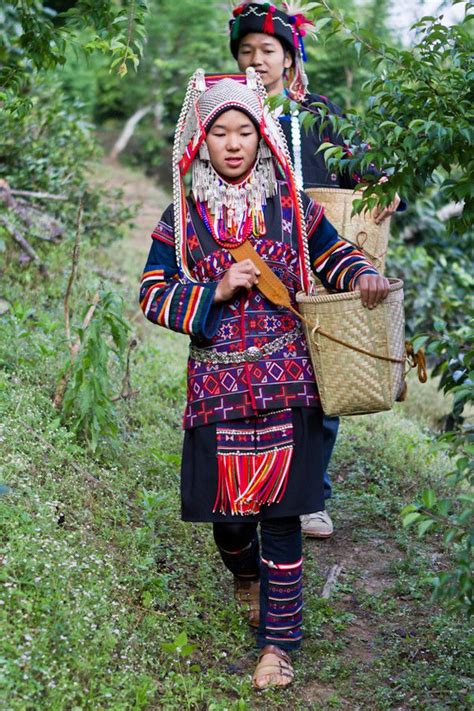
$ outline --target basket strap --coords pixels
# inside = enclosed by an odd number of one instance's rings
[[[292,306],[290,295],[287,288],[279,278],[272,270],[256,251],[248,239],[240,245],[232,248],[229,251],[237,263],[246,259],[250,259],[261,273],[258,279],[257,287],[273,304],[285,307],[299,314]]]
[[[428,378],[426,364],[426,360],[424,351],[421,347],[416,353],[414,350],[413,344],[409,341],[405,341],[405,345],[407,357],[407,362],[411,368],[417,368],[417,372],[418,378],[421,383],[426,383]]]
[[[314,345],[317,349],[319,346],[314,339],[314,333],[318,333],[325,337],[346,347],[374,358],[400,364],[408,364],[410,368],[417,368],[417,372],[418,378],[421,383],[425,383],[427,379],[426,361],[424,351],[421,347],[416,353],[410,340],[405,342],[405,350],[406,354],[404,358],[398,359],[373,353],[369,351],[343,341],[335,337],[324,331],[316,324],[311,331],[311,337]],[[403,374],[405,379],[409,370]],[[307,325],[307,320],[304,319]]]
[[[318,333],[323,336],[346,347],[358,352],[378,359],[395,363],[404,364],[407,360],[406,356],[402,359],[398,359],[373,353],[369,351],[346,342],[322,330],[317,323],[311,330],[311,338],[317,349],[319,345],[314,339],[314,334]]]

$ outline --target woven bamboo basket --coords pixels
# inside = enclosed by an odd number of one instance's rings
[[[361,198],[360,194],[347,189],[331,188],[312,188],[306,190],[307,194],[318,203],[324,206],[326,216],[338,231],[339,235],[363,251],[380,273],[384,272],[390,227],[390,217],[377,226],[374,220],[368,212],[351,216],[353,201]]]
[[[362,305],[359,292],[339,293],[318,292],[314,295],[308,295],[303,292],[297,294],[298,307],[305,320],[303,324],[319,391],[322,407],[326,415],[352,415],[365,414],[391,409],[394,402],[404,389],[405,354],[405,331],[402,280],[391,279],[389,295],[372,311]]]

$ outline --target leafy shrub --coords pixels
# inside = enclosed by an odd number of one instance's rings
[[[443,194],[440,189],[441,176],[434,174],[434,185],[428,187],[423,194],[411,203],[405,213],[400,214],[394,222],[387,263],[387,272],[402,279],[405,285],[404,289],[406,304],[407,329],[410,334],[423,333],[433,335],[448,330],[452,332],[466,326],[466,309],[474,284],[474,278],[470,272],[467,257],[474,250],[473,232],[460,233],[455,228],[447,230],[445,214],[450,215],[450,205],[446,210]]]
[[[474,347],[466,348],[462,336],[447,334],[430,343],[429,350],[437,354],[441,362],[438,369],[442,376],[441,381],[444,391],[454,394],[453,416],[450,425],[451,430],[439,438],[439,445],[447,450],[450,456],[450,469],[446,474],[449,495],[439,497],[432,488],[425,489],[417,502],[405,507],[402,513],[405,526],[416,524],[420,537],[430,530],[442,533],[445,546],[451,553],[451,567],[433,577],[434,597],[445,600],[453,606],[470,614],[474,613],[474,580],[472,572],[474,537],[474,496],[471,490],[474,480],[472,424],[463,420],[464,407],[474,404]]]
[[[127,73],[129,64],[136,68],[143,48],[144,21],[148,11],[148,0],[130,0],[124,4],[108,0],[98,3],[93,0],[78,0],[73,3],[57,1],[45,5],[38,0],[31,0],[27,3],[14,0],[2,4],[0,43],[0,98],[6,111],[23,116],[30,108],[29,90],[36,82],[36,73],[66,64],[67,51],[71,46],[85,54],[98,51],[111,56],[111,69],[115,69],[121,77]]]
[[[66,421],[70,423],[74,431],[82,434],[94,452],[97,448],[100,437],[108,437],[113,443],[117,434],[117,422],[114,413],[111,370],[115,361],[122,364],[130,328],[122,316],[123,306],[122,300],[111,292],[104,292],[100,297],[89,326],[84,329],[79,329],[80,349],[75,359],[66,365],[66,372],[70,373],[67,387],[62,405],[62,412]]]

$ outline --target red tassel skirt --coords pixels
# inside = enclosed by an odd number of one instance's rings
[[[254,417],[210,424],[185,431],[181,472],[182,520],[200,522],[251,520],[257,521],[270,518],[299,515],[324,509],[322,411],[318,408],[296,408],[280,411],[267,411]]]

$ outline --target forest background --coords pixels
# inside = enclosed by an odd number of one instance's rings
[[[318,43],[307,42],[309,87],[343,106],[348,119],[337,124],[349,143],[358,129],[372,146],[365,158],[392,168],[393,176],[384,187],[372,186],[373,196],[388,200],[396,189],[409,201],[408,210],[393,223],[387,271],[405,280],[408,335],[427,349],[432,380],[424,391],[411,382],[411,400],[387,415],[345,421],[336,454],[334,510],[339,531],[331,544],[306,550],[310,588],[319,592],[334,563],[342,573],[329,599],[316,593],[307,603],[307,641],[296,686],[281,699],[254,700],[249,685],[248,633],[236,610],[224,604],[230,594],[207,530],[179,523],[178,478],[186,344],[177,335],[152,333],[139,321],[134,295],[149,235],[138,236],[147,209],[157,220],[169,197],[172,134],[188,77],[197,65],[215,71],[236,69],[228,49],[228,4],[187,0],[41,1],[3,2],[0,8],[0,275],[0,502],[2,635],[0,665],[5,708],[265,708],[266,703],[304,708],[323,703],[329,708],[468,708],[472,703],[466,617],[472,610],[472,184],[472,4],[463,2],[457,24],[421,13],[408,42],[392,29],[390,0],[314,2],[311,12],[318,29]],[[125,146],[122,131],[127,124],[133,130]],[[328,162],[345,160],[332,150]]]

